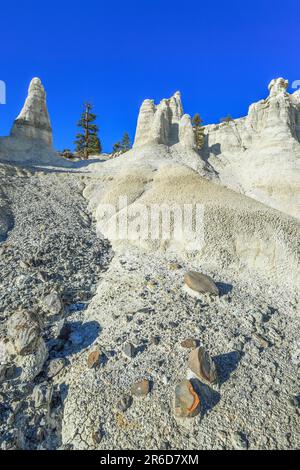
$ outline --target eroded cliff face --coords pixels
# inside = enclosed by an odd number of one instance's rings
[[[286,90],[289,83],[285,80],[281,78],[270,81],[269,86],[269,96],[265,99],[251,105],[247,117],[215,125],[209,125],[205,127],[206,137],[205,146],[201,153],[203,158],[209,161],[218,173],[222,183],[231,188],[296,217],[300,217],[300,91],[290,94]]]

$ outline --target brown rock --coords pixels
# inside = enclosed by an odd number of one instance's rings
[[[190,271],[184,274],[184,281],[187,286],[193,290],[198,292],[201,293],[208,293],[214,295],[219,295],[219,291],[218,288],[212,278],[204,274],[193,271]]]
[[[174,413],[176,417],[186,417],[190,418],[196,416],[199,412],[200,406],[200,401],[199,397],[194,388],[192,384],[189,380],[184,380],[176,385],[175,389],[174,402]]]
[[[196,348],[198,344],[198,340],[191,338],[187,338],[181,342],[181,347],[190,349],[194,349]]]
[[[202,346],[197,348],[190,352],[188,363],[188,366],[191,370],[194,373],[201,379],[211,384],[217,383],[218,379],[216,367],[214,363],[209,355]]]
[[[150,389],[150,383],[147,379],[143,379],[143,380],[137,382],[133,384],[131,390],[132,394],[138,397],[142,397],[147,395],[149,393]]]
[[[88,361],[88,367],[91,368],[95,367],[99,364],[100,360],[100,355],[101,357],[100,351],[96,350],[98,351],[93,351],[89,353],[87,363]]]

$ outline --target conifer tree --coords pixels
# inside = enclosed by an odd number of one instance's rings
[[[98,136],[98,127],[94,122],[97,116],[91,112],[93,107],[91,103],[88,102],[84,104],[84,110],[81,115],[81,117],[76,126],[83,130],[77,134],[75,143],[76,149],[77,154],[82,158],[87,159],[91,155],[100,154],[102,150],[101,144],[100,140]]]
[[[121,151],[121,144],[120,142],[116,142],[113,146],[113,152],[112,152],[113,154],[117,153]]]
[[[131,149],[131,144],[129,134],[126,132],[125,132],[121,141],[116,142],[113,146],[113,154],[118,153],[124,153]]]
[[[127,152],[131,148],[131,144],[129,134],[126,132],[125,132],[122,139],[121,144],[122,150],[123,152]]]
[[[194,128],[196,144],[197,149],[200,150],[203,148],[205,140],[205,136],[204,132],[203,121],[198,113],[196,113],[193,118],[192,120],[192,124]]]

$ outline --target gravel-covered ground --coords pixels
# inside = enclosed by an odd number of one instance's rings
[[[240,277],[236,271],[224,271],[212,266],[180,261],[166,258],[158,253],[149,255],[133,250],[129,250],[119,258],[115,257],[86,313],[86,322],[99,322],[101,332],[96,341],[75,363],[72,374],[62,377],[68,384],[63,423],[63,443],[71,448],[128,449],[209,449],[248,448],[252,449],[297,448],[300,443],[299,410],[299,346],[297,342],[300,323],[296,304],[276,289],[257,278]],[[208,350],[216,363],[219,375],[219,386],[209,386],[196,380],[201,402],[201,412],[196,418],[179,420],[174,418],[173,399],[176,384],[186,378],[196,378],[188,369],[188,357],[190,350],[181,346],[182,340],[193,338]],[[218,284],[222,296],[215,298],[200,296],[196,300],[183,286],[183,274],[191,268],[211,275]],[[151,385],[151,392],[143,398],[134,397],[131,405],[125,412],[119,404],[121,398],[132,395],[131,388],[135,382],[147,378]],[[87,367],[88,352],[99,349],[107,358],[107,362],[94,371]],[[131,358],[126,357],[123,350],[127,342],[135,346],[135,355]],[[94,438],[99,433],[101,437],[99,444]]]
[[[109,262],[111,255],[109,242],[96,237],[90,217],[86,210],[86,202],[82,195],[83,184],[79,177],[54,173],[50,174],[36,173],[28,176],[7,175],[1,176],[1,200],[6,211],[1,211],[3,223],[2,238],[4,240],[0,246],[0,306],[1,336],[5,339],[6,320],[16,311],[21,309],[30,311],[38,317],[49,354],[49,358],[42,371],[32,383],[25,383],[19,378],[17,368],[8,370],[9,380],[1,384],[0,409],[1,414],[0,441],[2,448],[18,447],[35,448],[39,445],[39,440],[51,438],[46,447],[56,447],[59,443],[55,429],[59,424],[59,420],[51,418],[49,410],[33,407],[32,391],[35,385],[48,380],[47,371],[49,360],[59,351],[65,362],[70,362],[68,355],[75,350],[81,349],[82,344],[77,344],[83,329],[81,319],[81,314],[94,294],[99,278]],[[56,291],[64,304],[64,313],[49,316],[43,307],[43,299],[52,291]],[[75,338],[74,343],[57,338],[65,318],[65,327]],[[56,409],[55,414],[61,411],[60,394],[54,390],[52,406]],[[91,327],[89,334],[96,335],[97,331]],[[6,239],[5,232],[10,229]]]
[[[4,362],[8,320],[17,311],[29,311],[36,318],[48,352],[48,357],[33,380],[24,380],[18,356],[11,356],[0,372],[1,381],[0,404],[0,448],[79,449],[253,449],[298,448],[300,443],[299,408],[300,401],[299,378],[300,350],[299,340],[300,312],[295,294],[250,272],[221,268],[217,265],[174,256],[170,258],[157,251],[151,253],[128,246],[114,254],[108,241],[96,235],[95,227],[82,194],[88,175],[84,177],[74,174],[10,171],[1,176],[0,224],[2,241],[0,246],[0,363]],[[187,366],[189,350],[180,344],[189,337],[208,349],[218,369],[219,385],[209,386],[196,380]],[[194,418],[174,419],[173,397],[176,384],[187,377],[193,379],[201,400],[201,413]],[[192,269],[212,276],[219,288],[220,296],[212,297],[200,295],[196,298],[183,285],[184,272]],[[53,291],[63,303],[62,311],[50,314],[43,299]],[[139,398],[132,392],[132,385],[142,379],[148,379],[150,386],[149,394]],[[91,351],[100,355],[95,366],[91,367]]]

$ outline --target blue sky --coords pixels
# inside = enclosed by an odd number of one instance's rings
[[[185,112],[192,114],[198,111],[206,123],[219,122],[220,117],[230,114],[234,117],[245,116],[249,104],[266,96],[268,83],[273,77],[283,76],[291,81],[300,80],[299,54],[300,34],[299,22],[300,2],[295,0],[287,2],[266,0],[188,1],[169,0],[87,1],[48,1],[26,0],[28,1],[1,2],[0,11],[1,22],[0,29],[1,50],[0,63],[0,80],[5,80],[7,87],[7,105],[0,105],[0,135],[8,135],[13,120],[23,104],[30,79],[38,75],[45,84],[56,149],[72,148],[82,102],[90,99],[94,104],[104,150],[109,151],[113,143],[127,130],[133,139],[139,106],[144,98],[160,99],[171,95],[177,90],[181,90]]]

